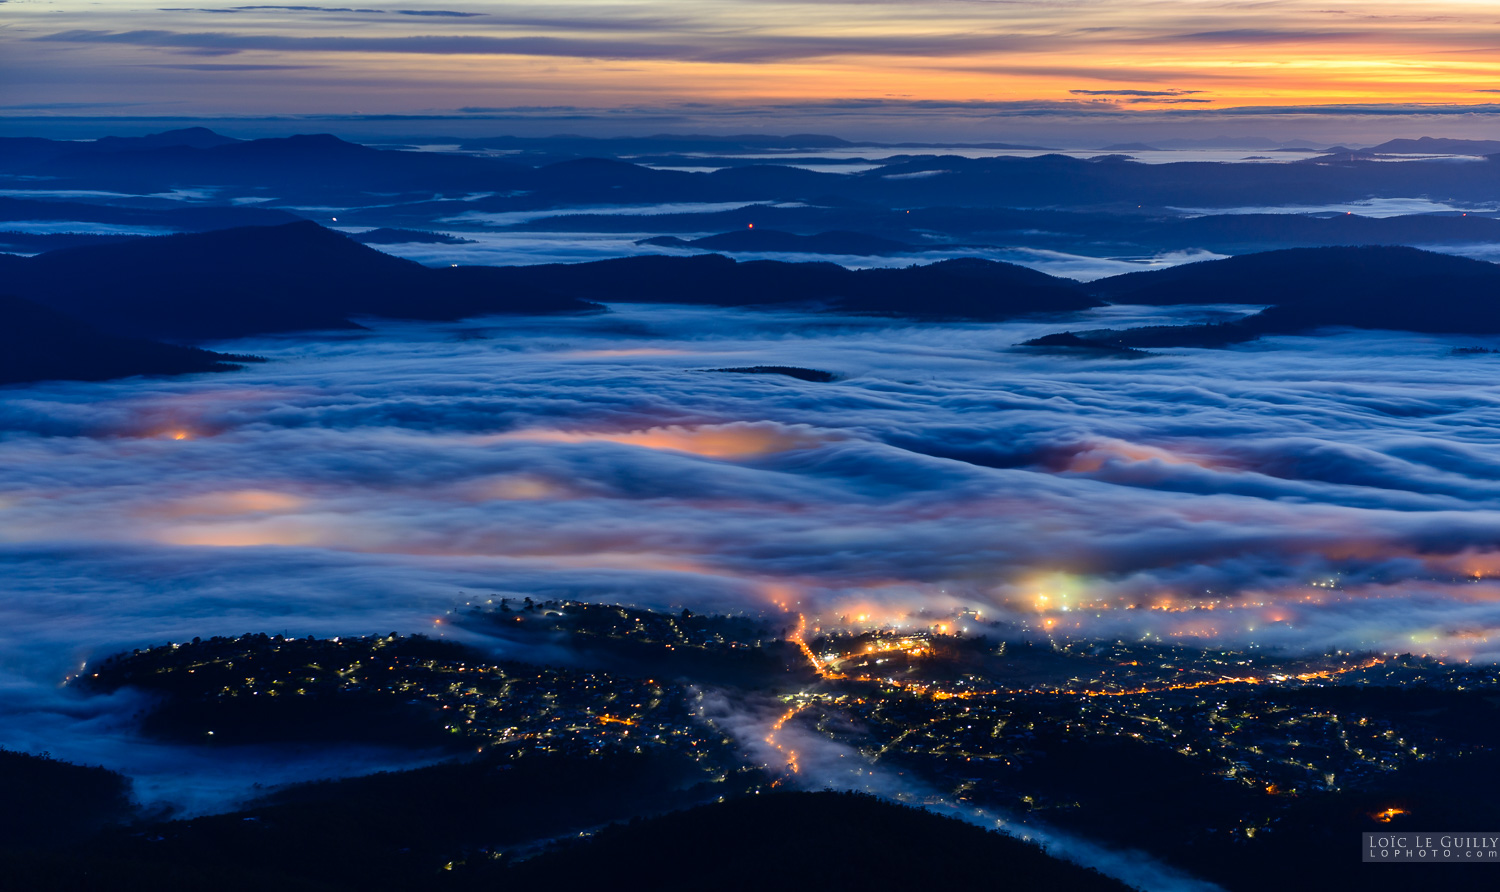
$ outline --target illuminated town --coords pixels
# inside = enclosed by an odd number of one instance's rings
[[[1402,826],[1425,811],[1407,779],[1419,778],[1438,798],[1500,742],[1495,696],[1500,676],[1494,669],[1405,654],[1330,653],[1306,658],[1141,641],[1076,641],[1025,633],[969,613],[895,631],[790,613],[763,616],[709,616],[593,603],[493,598],[459,606],[434,623],[435,635],[301,639],[250,635],[160,646],[113,658],[70,681],[82,690],[104,692],[131,686],[165,698],[141,723],[149,736],[211,746],[316,738],[329,722],[367,742],[421,746],[511,760],[542,756],[584,760],[660,751],[693,766],[699,796],[718,800],[782,789],[853,789],[962,814],[972,821],[1038,833],[1078,831],[1213,876],[1278,850],[1281,830],[1340,813],[1345,824]],[[525,654],[544,654],[569,668],[528,663]]]

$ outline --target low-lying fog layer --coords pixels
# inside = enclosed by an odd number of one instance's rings
[[[434,620],[469,594],[605,599],[707,610],[796,608],[829,621],[924,625],[968,607],[1039,634],[1141,638],[1320,651],[1331,647],[1423,652],[1490,661],[1500,654],[1500,434],[1500,355],[1451,355],[1452,348],[1500,341],[1367,332],[1269,340],[1226,351],[1182,350],[1132,361],[1012,350],[1013,344],[1046,332],[1209,316],[1214,311],[1116,308],[1061,322],[996,325],[920,325],[736,311],[623,306],[606,315],[560,319],[495,319],[445,326],[375,322],[369,336],[241,341],[219,347],[272,359],[242,372],[172,379],[9,387],[0,406],[0,514],[5,591],[0,603],[0,743],[148,772],[157,756],[112,742],[132,704],[77,704],[57,687],[86,660],[147,643],[250,631],[329,635],[443,630]],[[836,373],[835,383],[705,370],[763,365],[805,366]]]
[[[454,231],[469,244],[398,243],[378,245],[380,250],[431,266],[450,264],[494,266],[584,262],[633,255],[695,256],[709,252],[703,250],[672,248],[638,243],[653,233],[594,233],[513,231],[491,232]],[[896,268],[962,257],[978,257],[1020,265],[1053,275],[1083,281],[1213,259],[1226,256],[1196,249],[1166,252],[1143,258],[1096,257],[1051,250],[1021,247],[983,248],[957,246],[950,248],[934,247],[916,252],[885,256],[817,254],[793,252],[736,252],[731,255],[738,261],[773,260],[788,262],[831,262],[850,268]],[[715,233],[686,233],[688,239]],[[1469,254],[1467,247],[1452,252]]]

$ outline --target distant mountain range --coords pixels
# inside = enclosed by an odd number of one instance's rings
[[[623,203],[843,200],[893,207],[1205,207],[1342,202],[1377,196],[1425,196],[1471,201],[1500,199],[1500,163],[1452,165],[1381,163],[1316,159],[1317,175],[1291,164],[1230,165],[1188,162],[1161,165],[1092,161],[1063,156],[970,158],[930,155],[901,158],[872,170],[850,173],[828,173],[770,164],[697,172],[650,168],[611,159],[580,159],[536,166],[476,155],[375,149],[323,135],[222,142],[196,132],[120,146],[21,138],[0,139],[0,174],[45,179],[59,188],[111,189],[138,194],[163,193],[175,188],[230,187],[253,188],[312,207],[333,194],[363,205],[371,194],[470,197],[469,210],[502,211],[602,202]]]
[[[86,182],[92,187],[144,194],[167,192],[177,187],[232,186],[272,190],[272,194],[341,191],[475,191],[513,188],[531,168],[492,159],[445,153],[386,151],[348,142],[327,134],[241,141],[190,131],[175,131],[177,137],[167,134],[92,143],[25,138],[0,138],[0,172],[17,176],[42,177],[61,185]]]
[[[242,142],[238,139],[222,135],[204,127],[190,127],[137,137],[106,136],[90,142],[75,143],[79,150],[102,152],[126,152],[178,147],[205,149]]]
[[[625,157],[656,154],[697,153],[776,153],[794,151],[865,148],[945,149],[966,148],[997,150],[1047,150],[1039,146],[996,142],[967,144],[906,142],[853,141],[834,136],[815,134],[794,134],[783,136],[756,134],[719,135],[687,134],[661,134],[645,137],[593,137],[571,136],[531,137],[503,136],[459,141],[460,148],[470,151],[495,149],[543,154],[569,154],[591,157]],[[408,141],[412,143],[441,144],[454,142],[449,138],[439,136]]]
[[[106,136],[93,141],[55,140],[36,137],[13,137],[0,139],[0,164],[24,164],[42,162],[58,158],[92,154],[105,154],[185,147],[203,149],[241,142],[203,127],[191,127],[137,137]]]

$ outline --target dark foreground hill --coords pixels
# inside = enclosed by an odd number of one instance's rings
[[[79,380],[100,380],[135,375],[159,375],[234,369],[230,363],[240,358],[193,348],[104,334],[80,321],[27,300],[10,296],[0,296],[0,385],[50,379]]]
[[[489,757],[284,789],[241,811],[183,821],[159,821],[134,811],[126,779],[111,772],[0,750],[0,790],[15,807],[0,841],[0,869],[10,888],[34,890],[303,890],[323,892],[375,889],[452,890],[751,890],[897,889],[931,883],[933,888],[1125,892],[1127,887],[1092,870],[1052,858],[1038,847],[963,822],[856,793],[754,793],[674,812],[710,791],[679,788],[685,768],[659,756],[615,752],[586,758],[532,753],[518,759]],[[539,837],[577,840],[518,862],[511,850]],[[579,829],[626,818],[581,841]],[[734,797],[734,782],[716,788]]]
[[[1294,249],[1247,255],[1100,280],[1090,286],[1091,293],[1116,303],[1156,305],[1229,303],[1271,306],[1236,322],[1210,326],[1159,327],[1108,333],[1108,342],[1128,346],[1219,346],[1268,334],[1285,334],[1332,326],[1438,333],[1500,334],[1500,265],[1405,247],[1370,246]]]
[[[641,887],[659,890],[737,889],[905,889],[909,888],[1013,890],[1060,889],[1079,892],[1128,889],[1123,884],[1093,871],[1051,857],[1038,847],[951,818],[853,793],[819,792],[750,796],[606,829],[589,840],[524,861],[505,872],[505,878],[522,888],[614,888],[625,877],[641,877]]]
[[[159,237],[52,251],[32,258],[5,258],[2,267],[8,290],[89,322],[110,334],[185,340],[215,339],[297,330],[358,328],[349,316],[366,315],[441,321],[488,313],[549,313],[597,310],[596,306],[578,300],[518,289],[489,267],[428,268],[375,250],[309,221],[279,226],[253,227]]]

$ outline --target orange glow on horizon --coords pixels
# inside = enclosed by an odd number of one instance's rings
[[[1237,107],[1375,103],[1485,105],[1500,78],[1493,4],[1466,0],[1373,0],[1345,11],[1314,0],[1281,0],[1272,4],[1212,4],[1194,0],[1162,0],[1145,5],[1117,0],[1094,0],[1087,4],[852,4],[786,0],[773,4],[697,4],[662,0],[644,20],[638,8],[579,0],[555,0],[546,23],[516,25],[504,16],[406,21],[387,16],[358,21],[363,40],[339,46],[349,20],[261,12],[244,33],[239,58],[260,63],[295,63],[295,69],[240,72],[233,89],[196,71],[164,72],[154,78],[160,107],[182,113],[327,112],[334,97],[356,97],[364,112],[398,113],[473,105],[663,108],[682,101],[743,107],[767,103],[846,101],[976,103],[975,110],[951,109],[955,115],[1006,113],[984,104],[1036,103],[1051,111],[1144,113]],[[171,8],[144,13],[115,4],[67,3],[9,12],[19,33],[59,34],[50,43],[13,39],[4,47],[16,66],[34,70],[77,66],[90,93],[67,92],[63,81],[47,81],[37,99],[140,100],[140,81],[126,73],[181,52],[161,35],[221,35],[232,30],[211,9]],[[522,55],[508,43],[523,34],[558,49],[551,55]],[[469,40],[468,51],[411,46],[454,38]]]

